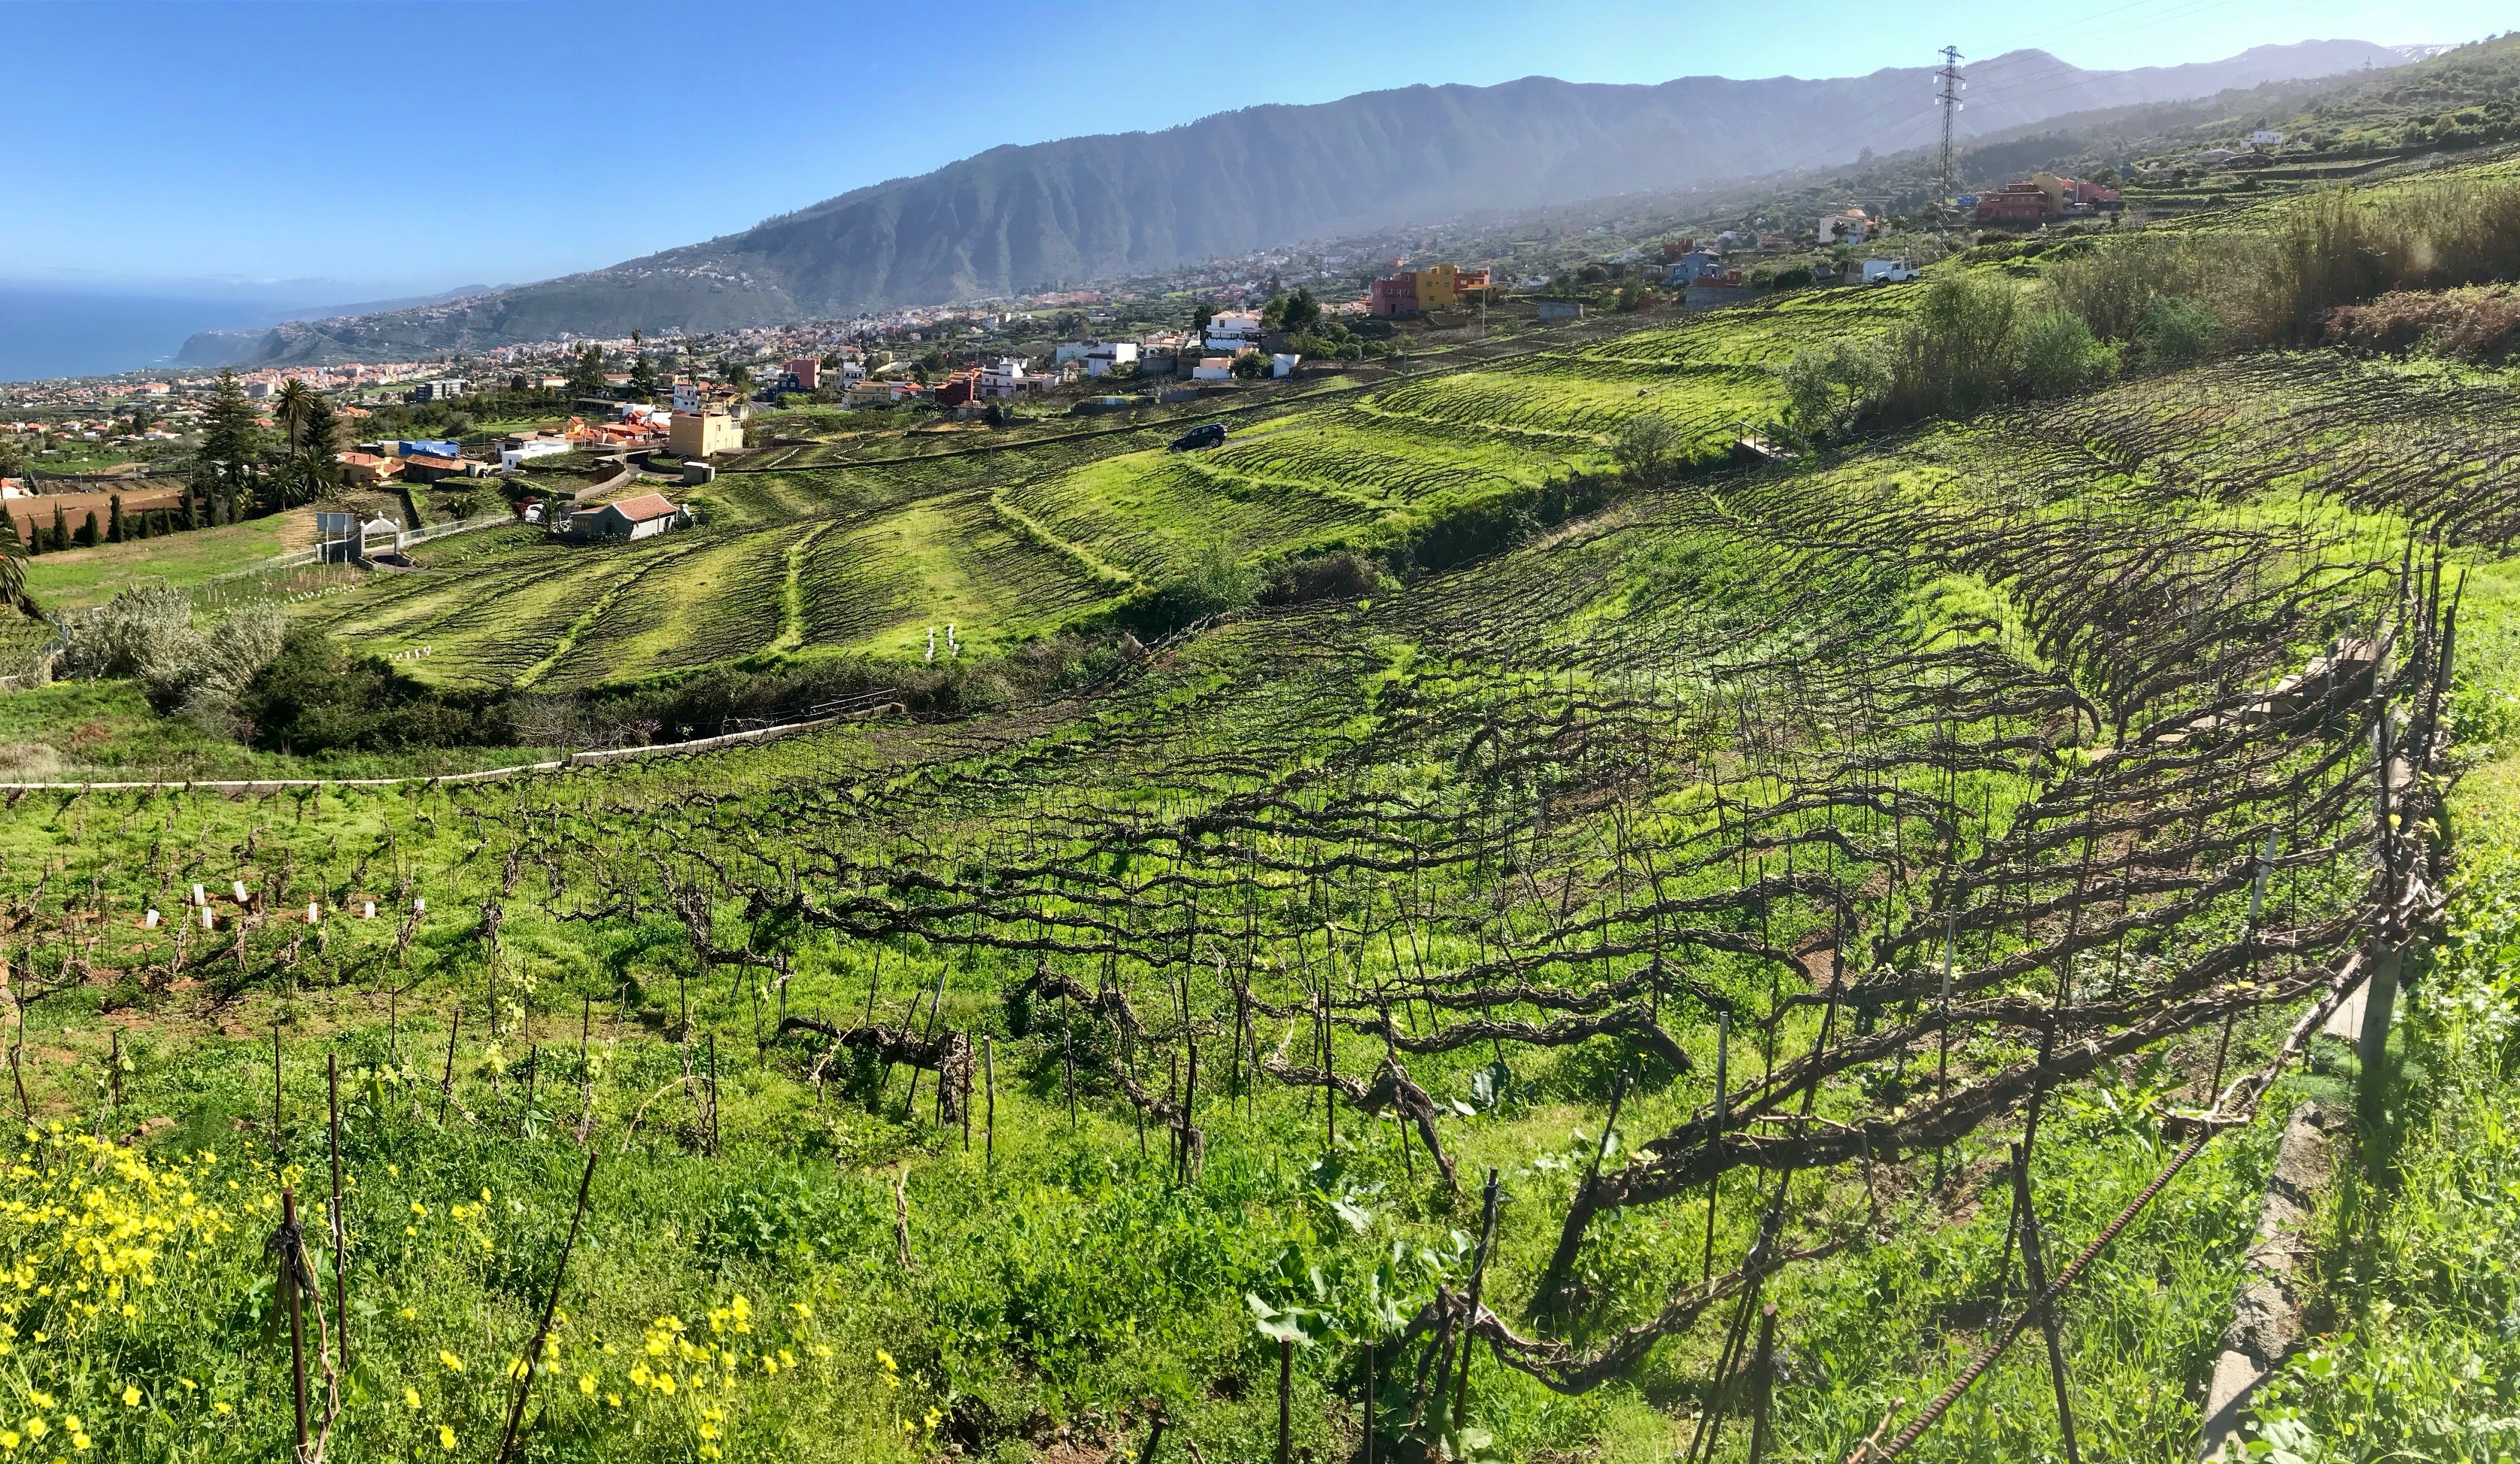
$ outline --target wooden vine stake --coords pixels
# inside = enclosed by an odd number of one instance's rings
[[[2060,1331],[2048,1288],[2041,1230],[2033,1206],[2028,1171],[2028,1151],[2021,1143],[2011,1145],[2012,1178],[2016,1217],[2028,1284],[2038,1315],[2036,1319],[2045,1336],[2066,1464],[2079,1464],[2079,1454],[2072,1415],[2067,1372],[2061,1350]]]
[[[297,1203],[292,1187],[282,1186],[283,1212],[283,1238],[276,1248],[280,1269],[279,1284],[289,1325],[291,1342],[295,1442],[292,1459],[301,1464],[307,1459],[309,1430],[302,1313],[299,1286],[300,1259],[292,1239],[298,1228]]]
[[[1764,1464],[1773,1444],[1774,1347],[1778,1316],[1778,1304],[1769,1302],[1762,1306],[1753,1377],[1754,1395],[1753,1428],[1748,1464]]]
[[[1280,1338],[1281,1365],[1278,1390],[1278,1438],[1276,1455],[1277,1464],[1291,1464],[1291,1364],[1293,1346],[1291,1339]]]
[[[331,1245],[335,1276],[335,1346],[338,1371],[346,1374],[350,1364],[349,1336],[346,1326],[346,1288],[345,1275],[346,1224],[343,1196],[338,1078],[338,1054],[328,1053],[328,1121],[331,1167],[331,1199],[330,1212]]]
[[[550,1292],[537,1329],[525,1354],[496,1458],[496,1464],[508,1464],[517,1443],[525,1406],[541,1365],[572,1250],[580,1233],[598,1156],[597,1151],[590,1147],[576,1199],[571,1226],[556,1265]]]
[[[461,1018],[461,1006],[457,1003],[452,1012],[447,1049],[441,1082],[441,1094],[437,1117],[438,1124],[443,1125],[448,1102],[451,1096],[452,1076]]]
[[[1481,1234],[1474,1256],[1461,1331],[1459,1364],[1451,1416],[1451,1432],[1457,1443],[1464,1429],[1467,1393],[1473,1350],[1473,1335],[1480,1307],[1484,1269],[1493,1246],[1501,1193],[1499,1169],[1491,1167],[1484,1189]]]
[[[994,1070],[994,1040],[992,1036],[984,1036],[982,1049],[986,1099],[986,1112],[984,1129],[984,1163],[993,1169],[994,1165],[994,1121],[995,1100]]]

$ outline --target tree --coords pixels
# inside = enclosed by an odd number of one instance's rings
[[[0,599],[30,616],[40,614],[24,593],[25,562],[29,556],[28,547],[19,533],[14,514],[0,513]]]
[[[721,364],[721,376],[740,403],[748,399],[752,377],[749,368],[742,363],[724,359]]]
[[[190,480],[209,504],[214,523],[233,520],[237,495],[250,483],[260,452],[260,432],[252,406],[245,396],[231,370],[222,369],[211,399],[203,414],[203,435]]]
[[[54,521],[50,530],[48,547],[57,551],[69,548],[69,540],[65,508],[57,498],[55,508]]]
[[[1193,306],[1191,317],[1191,329],[1195,334],[1203,335],[1209,323],[1213,320],[1215,313],[1211,305],[1203,300]]]
[[[100,525],[96,514],[92,511],[86,514],[83,524],[74,533],[74,543],[80,547],[91,547],[97,545],[101,539]]]
[[[108,542],[116,543],[124,542],[126,535],[121,497],[117,493],[110,496],[108,527],[106,537]]]
[[[629,389],[632,396],[643,401],[653,401],[659,383],[658,373],[651,357],[642,350],[633,363],[629,376]]]
[[[577,395],[602,395],[607,389],[602,346],[594,343],[589,343],[574,352],[567,380],[568,390]]]
[[[270,479],[273,494],[269,507],[276,511],[321,499],[336,490],[338,480],[339,421],[328,398],[311,391],[301,413],[296,441],[279,472]]]
[[[1787,396],[1784,418],[1791,428],[1808,440],[1821,441],[1842,435],[1890,389],[1893,379],[1892,363],[1877,344],[1833,338],[1799,351],[1778,373]]]
[[[310,405],[316,394],[299,379],[292,377],[285,380],[275,399],[275,416],[283,429],[286,446],[293,448],[301,441]]]
[[[1292,336],[1317,328],[1322,319],[1322,311],[1319,303],[1307,287],[1300,287],[1292,295],[1274,298],[1263,308],[1263,327]]]
[[[1268,356],[1256,351],[1250,351],[1235,357],[1231,370],[1236,378],[1243,380],[1257,380],[1267,375],[1271,369],[1271,362]]]

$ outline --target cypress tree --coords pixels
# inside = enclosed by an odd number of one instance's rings
[[[107,541],[114,543],[124,542],[126,535],[125,525],[121,499],[117,493],[110,496]]]
[[[75,531],[74,542],[78,547],[91,547],[100,543],[101,533],[99,522],[96,514],[92,510],[85,515],[84,524]]]
[[[64,550],[70,546],[65,509],[57,497],[53,524],[50,530],[50,548],[57,550]]]
[[[199,518],[197,508],[197,494],[193,486],[188,484],[182,495],[180,527],[186,531],[199,527]]]

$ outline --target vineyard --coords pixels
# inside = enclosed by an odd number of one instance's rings
[[[911,659],[922,653],[927,627],[948,624],[983,655],[1061,631],[1131,591],[1180,574],[1214,543],[1258,566],[1332,549],[1388,545],[1511,497],[1603,469],[1622,426],[1642,416],[1672,424],[1685,461],[1721,462],[1745,424],[1769,421],[1780,400],[1773,367],[1809,341],[1896,315],[1897,297],[1878,294],[1848,298],[1800,297],[1724,322],[1581,327],[1462,347],[1386,385],[1332,384],[1233,413],[1234,439],[1212,454],[1167,453],[1173,423],[918,453],[852,442],[768,447],[697,500],[701,530],[607,550],[552,550],[527,528],[472,535],[416,551],[423,574],[382,576],[306,608],[305,617],[342,638],[384,655],[428,648],[418,673],[452,687],[581,689],[737,661],[837,656]]]
[[[0,1453],[49,1457],[568,1460],[2192,1460],[2232,1359],[2265,1373],[2244,1448],[2281,1461],[2508,1455],[2520,1125],[2509,1102],[2520,840],[2509,821],[2520,687],[2508,366],[2259,348],[1778,456],[1735,449],[1778,420],[1797,352],[1900,327],[1923,290],[1809,292],[1683,320],[1646,314],[1469,345],[1384,376],[1251,399],[1215,451],[1167,452],[1180,421],[968,436],[856,434],[769,443],[709,485],[697,528],[615,548],[557,551],[523,526],[424,545],[416,572],[305,590],[292,612],[444,686],[530,697],[842,657],[906,674],[941,623],[981,666],[1062,632],[1102,643],[1081,670],[977,711],[867,695],[784,738],[458,780],[16,789],[0,821],[0,935],[20,1140],[0,1187]],[[1350,550],[1377,568],[1337,594],[1266,595],[1124,642],[1120,615],[1218,557],[1259,575]],[[2293,1135],[2326,1125],[2361,1161],[2306,1186]]]

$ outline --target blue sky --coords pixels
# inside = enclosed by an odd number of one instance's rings
[[[1683,23],[1703,7],[1594,0],[1578,7],[1463,0],[1428,7],[1282,0],[1265,6],[792,3],[552,4],[520,0],[0,3],[0,156],[12,161],[0,279],[114,285],[172,280],[322,281],[310,294],[336,299],[535,279],[721,234],[854,187],[926,169],[997,144],[1162,126],[1259,102],[1308,102],[1417,82],[1490,83],[1538,72],[1574,80],[1654,82],[1682,75],[1834,75],[1927,63],[1946,40],[1978,57],[2037,45],[2085,67],[2117,68],[2215,59],[2259,44],[2341,36],[2388,43],[2470,41],[2512,25],[2508,5],[2420,0],[2381,7],[2331,0],[2095,0],[2092,3],[1794,4],[1758,24]]]

